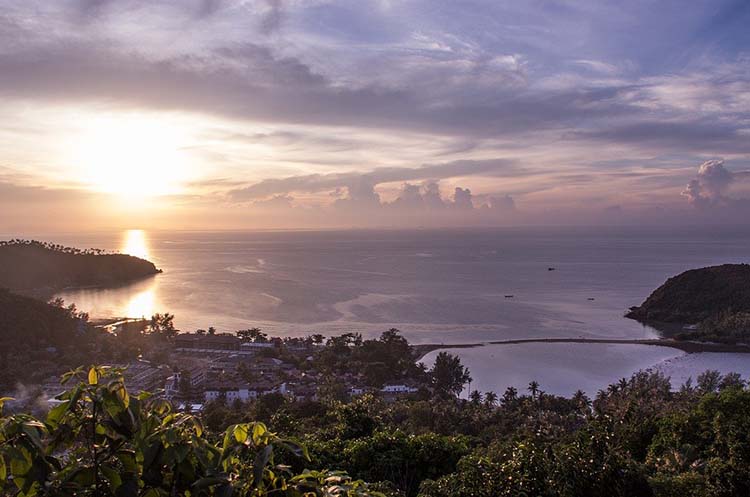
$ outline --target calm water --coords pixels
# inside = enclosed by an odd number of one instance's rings
[[[629,377],[638,370],[651,368],[657,365],[678,363],[686,354],[676,349],[646,345],[618,344],[565,343],[558,344],[528,343],[529,344],[495,345],[465,349],[447,349],[452,353],[461,357],[462,363],[468,367],[474,380],[465,390],[464,397],[470,390],[491,391],[501,394],[511,385],[525,394],[530,380],[536,380],[544,391],[551,394],[570,396],[580,389],[592,397],[599,391],[620,378]],[[424,357],[422,361],[429,365],[433,364],[438,351]],[[745,357],[745,363],[750,365],[750,358]],[[664,369],[665,375],[671,372]]]
[[[166,311],[176,314],[179,327],[185,330],[214,326],[221,331],[257,326],[279,335],[315,332],[329,334],[355,330],[371,336],[395,325],[414,341],[456,343],[526,337],[611,337],[634,338],[653,336],[651,330],[621,316],[626,308],[640,303],[652,290],[670,276],[689,268],[726,262],[750,261],[750,237],[735,234],[695,237],[687,233],[658,234],[626,230],[496,230],[218,233],[149,233],[137,231],[113,234],[56,236],[56,240],[71,244],[115,249],[149,258],[165,271],[162,275],[118,289],[69,291],[59,295],[98,317],[124,316],[138,317]]]
[[[208,233],[135,231],[119,233],[40,237],[71,245],[114,249],[151,259],[165,272],[147,280],[118,289],[66,291],[59,295],[97,317],[148,316],[156,312],[173,312],[182,331],[213,326],[223,332],[257,325],[272,334],[291,335],[314,332],[330,335],[354,330],[370,337],[396,326],[414,343],[461,343],[528,337],[590,337],[639,338],[656,336],[654,331],[622,316],[625,309],[640,302],[668,277],[690,268],[730,262],[750,262],[750,231],[725,230],[699,236],[686,229],[666,232],[625,229],[544,229],[483,230]],[[569,378],[546,388],[561,392],[584,384],[586,389],[597,388],[630,372],[678,355],[671,350],[643,347],[556,345],[528,345],[502,349],[489,347],[461,351],[479,384],[497,389],[502,383],[523,385],[544,371],[547,379]]]

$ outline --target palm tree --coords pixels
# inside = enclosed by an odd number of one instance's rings
[[[579,389],[575,393],[572,398],[573,402],[580,408],[587,407],[590,405],[590,401],[586,395],[583,391]]]
[[[484,401],[486,406],[490,407],[494,407],[497,402],[498,398],[497,394],[491,391],[485,393]]]
[[[512,387],[508,387],[503,395],[503,403],[506,404],[514,401],[517,400],[518,392],[516,388],[511,386]]]
[[[472,404],[477,406],[480,405],[482,399],[482,395],[478,390],[474,390],[470,393],[469,397]]]
[[[539,392],[539,384],[537,381],[533,380],[529,383],[528,390],[529,390],[531,394],[533,399],[536,399]]]

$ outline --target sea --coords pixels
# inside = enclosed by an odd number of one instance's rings
[[[129,230],[120,232],[66,233],[33,237],[73,246],[102,248],[148,258],[164,273],[117,288],[66,290],[57,295],[95,317],[149,317],[156,312],[171,312],[179,329],[187,331],[213,326],[220,332],[257,327],[272,335],[291,336],[319,333],[329,336],[351,331],[373,338],[389,328],[398,328],[414,344],[443,344],[470,368],[473,379],[470,389],[501,392],[508,386],[523,388],[534,379],[549,393],[568,395],[579,389],[592,393],[638,370],[656,368],[683,381],[705,366],[722,370],[728,367],[750,376],[750,355],[707,354],[687,355],[673,348],[618,344],[537,343],[450,349],[450,345],[524,338],[591,338],[636,339],[659,337],[658,331],[622,316],[629,306],[637,305],[668,278],[686,270],[716,264],[750,262],[750,228],[722,227],[711,228],[575,227],[525,227],[527,228],[304,231],[244,231],[206,232]],[[422,360],[429,364],[438,352],[431,352]]]

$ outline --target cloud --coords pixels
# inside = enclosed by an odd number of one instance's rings
[[[256,200],[252,202],[252,207],[262,209],[288,209],[293,207],[294,198],[289,195],[275,195],[270,198],[262,200]]]
[[[375,186],[384,183],[430,179],[436,180],[449,178],[480,175],[498,177],[513,177],[522,174],[522,170],[515,161],[504,159],[494,159],[490,160],[464,160],[423,166],[416,168],[397,167],[377,168],[367,173],[355,172],[348,172],[324,174],[316,174],[267,179],[245,187],[231,190],[228,194],[230,200],[238,202],[267,197],[274,194],[296,192],[315,193],[345,188],[358,197],[372,197]]]
[[[511,212],[516,210],[515,200],[509,195],[502,196],[491,196],[487,199],[487,203],[484,208],[490,211],[498,213],[504,213]]]
[[[268,35],[279,30],[285,18],[285,5],[283,0],[266,0],[267,8],[262,17],[260,25],[262,32]]]
[[[211,16],[215,14],[224,6],[225,0],[200,0],[197,13],[197,17],[202,19]]]
[[[420,210],[438,212],[448,208],[462,210],[470,210],[474,209],[471,191],[467,188],[455,187],[453,200],[444,199],[440,191],[439,181],[431,180],[422,183],[422,185],[417,185],[405,182],[399,195],[393,202],[382,205],[388,208],[395,209],[418,211]]]
[[[475,208],[472,201],[472,195],[471,191],[467,188],[456,187],[454,193],[454,205],[457,209],[468,210]]]
[[[690,181],[682,193],[692,205],[701,209],[713,206],[730,204],[736,202],[742,202],[744,199],[734,199],[727,196],[728,191],[733,184],[742,178],[750,176],[750,171],[732,172],[725,167],[723,159],[707,161],[700,165],[696,177]]]
[[[242,214],[269,209],[296,213],[325,203],[321,222],[366,223],[362,211],[373,211],[383,223],[408,221],[421,226],[426,216],[454,220],[506,217],[585,220],[584,211],[604,217],[618,214],[603,208],[620,203],[628,220],[657,203],[681,215],[690,207],[674,193],[686,183],[682,167],[715,155],[743,164],[750,160],[750,62],[746,53],[750,8],[699,0],[687,10],[673,3],[662,8],[676,22],[666,25],[642,3],[551,2],[473,2],[471,8],[450,1],[437,10],[431,0],[396,2],[245,0],[69,0],[7,0],[0,16],[0,109],[12,124],[0,128],[0,142],[9,145],[0,160],[21,165],[34,177],[18,184],[66,185],[65,181],[84,183],[83,175],[58,146],[85,129],[93,115],[134,113],[149,118],[169,113],[195,144],[180,151],[189,157],[194,181],[186,186],[185,197],[201,205],[213,203]],[[699,172],[684,192],[693,205],[738,205],[744,194],[738,173],[730,171],[729,179]]]
[[[679,121],[669,120],[650,120],[612,126],[595,131],[578,131],[565,135],[571,139],[582,139],[624,144],[636,144],[641,147],[647,147],[664,150],[694,151],[700,153],[711,151],[730,153],[750,153],[750,141],[745,130],[737,123],[728,122],[724,119],[717,119],[713,121],[709,118],[699,120],[692,119]]]
[[[11,98],[73,103],[81,101],[202,113],[249,121],[372,128],[394,132],[401,130],[466,138],[469,145],[482,139],[556,132],[570,139],[649,145],[663,149],[706,147],[748,153],[747,137],[742,135],[743,112],[746,123],[748,77],[745,60],[724,64],[715,78],[696,64],[698,76],[684,75],[656,78],[612,77],[618,66],[610,60],[572,51],[581,46],[580,32],[566,29],[549,30],[550,20],[535,7],[477,6],[484,15],[469,17],[463,9],[448,9],[451,19],[422,2],[396,9],[385,6],[366,8],[344,2],[285,2],[231,3],[226,0],[197,0],[190,2],[157,2],[152,10],[144,0],[85,0],[56,7],[32,0],[16,1],[3,23],[23,27],[23,33],[0,31],[0,44],[15,48],[0,50],[0,95]],[[549,54],[540,54],[538,44],[556,55],[564,46],[570,51],[559,57],[561,67],[579,69],[573,84],[545,86],[544,81],[565,79],[558,68],[542,69]],[[556,11],[556,19],[590,15],[602,21],[597,33],[619,16],[581,6]],[[97,17],[105,8],[107,13],[95,29],[59,21],[66,9]],[[472,24],[479,20],[505,41],[495,45],[481,38]],[[705,116],[693,121],[684,103],[705,102]],[[289,20],[283,44],[267,38]],[[529,25],[512,26],[513,37],[502,19],[527,18]],[[539,40],[538,32],[555,32],[555,42]],[[423,30],[415,31],[408,21],[417,17]],[[190,28],[190,38],[169,35]],[[367,26],[373,37],[362,33],[357,22]],[[258,24],[259,33],[246,28]],[[700,88],[699,95],[685,89]]]

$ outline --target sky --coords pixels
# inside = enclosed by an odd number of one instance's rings
[[[712,224],[745,222],[750,211],[750,2],[744,0],[632,1],[265,0],[0,0],[0,232],[141,228],[158,229],[261,229],[611,224]]]

